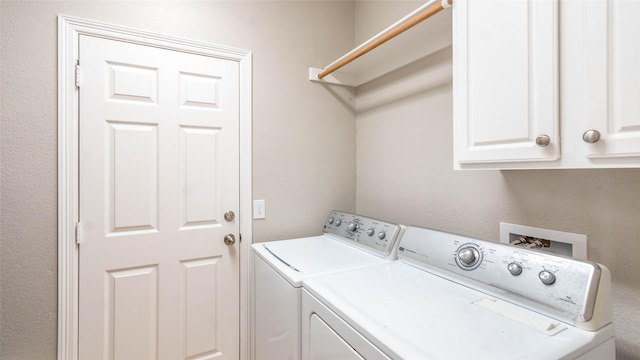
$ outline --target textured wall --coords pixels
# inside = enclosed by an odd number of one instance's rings
[[[56,15],[60,13],[253,50],[254,197],[267,199],[267,219],[254,222],[254,242],[306,235],[316,231],[330,207],[355,211],[356,173],[352,95],[347,89],[319,85],[306,80],[307,66],[323,66],[354,46],[354,4],[350,1],[329,2],[217,1],[166,1],[118,2],[104,1],[0,1],[0,117],[0,236],[0,358],[5,359],[53,359],[56,353],[57,246],[56,39]],[[452,172],[451,152],[451,86],[446,74],[451,55],[446,50],[359,90],[357,194],[357,211],[390,220],[456,232],[487,239],[497,239],[499,220],[589,234],[589,258],[607,265],[613,273],[619,359],[640,359],[640,323],[638,266],[632,255],[640,251],[640,170],[592,170]],[[371,13],[398,18],[421,2],[395,2],[384,10]],[[373,167],[380,161],[391,163],[399,169],[390,176],[383,176]],[[376,25],[375,29],[357,29],[359,42],[381,29]],[[394,138],[393,147],[376,147],[374,142]]]
[[[350,91],[328,89],[307,80],[308,66],[323,66],[353,46],[353,3],[349,1],[328,2],[250,1],[2,1],[0,5],[1,69],[1,105],[0,152],[1,156],[0,327],[1,359],[52,359],[56,357],[57,253],[57,14],[70,15],[177,36],[247,49],[253,51],[253,186],[255,198],[267,199],[267,219],[255,222],[254,241],[316,233],[329,210],[334,207],[353,211],[355,204],[355,131]]]
[[[0,279],[2,278],[2,264],[1,247],[0,250]],[[2,89],[0,85],[0,113],[2,108]],[[0,145],[0,172],[2,167],[2,148]],[[2,176],[0,176],[0,199],[2,199]],[[0,236],[2,233],[2,222],[0,219]],[[0,358],[2,353],[2,344],[0,340]],[[0,44],[2,44],[2,33],[0,30]],[[2,58],[0,55],[0,69],[2,69]],[[0,125],[0,140],[2,137],[2,128]],[[2,83],[2,74],[0,70],[0,84]],[[2,309],[2,305],[1,296],[0,297],[0,309]],[[0,294],[1,294],[2,284],[0,280]],[[1,17],[2,9],[0,5],[0,21]],[[1,55],[1,48],[0,53]],[[1,235],[0,240],[1,242]]]
[[[640,359],[640,276],[640,265],[635,257],[640,248],[640,169],[488,171],[453,171],[451,49],[447,49],[358,88],[356,97],[357,167],[357,212],[401,223],[437,229],[493,241],[499,240],[499,221],[584,234],[588,234],[588,259],[606,265],[612,273],[614,318],[616,329],[617,360]],[[380,164],[393,164],[394,172],[389,174],[379,173]],[[379,146],[380,142],[392,140],[393,146]]]

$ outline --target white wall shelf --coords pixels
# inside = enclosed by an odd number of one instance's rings
[[[316,82],[355,87],[359,86],[445,48],[451,45],[451,11],[442,11],[430,17],[428,21],[421,21],[393,37],[393,41],[387,41],[374,48],[338,70],[320,79],[318,75],[324,71],[341,62],[400,28],[431,7],[449,3],[445,0],[431,0],[426,3],[360,45],[323,68],[313,67],[309,68],[309,80]]]

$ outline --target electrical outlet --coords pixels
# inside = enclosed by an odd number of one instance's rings
[[[265,219],[266,217],[266,204],[265,200],[254,200],[253,205],[253,219]]]
[[[546,229],[506,223],[500,222],[500,242],[534,249],[538,250],[585,260],[587,259],[587,236],[583,234],[570,233]]]

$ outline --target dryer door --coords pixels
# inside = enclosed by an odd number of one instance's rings
[[[309,356],[310,360],[322,360],[326,359],[341,360],[365,360],[348,344],[321,319],[314,313],[310,319],[310,331]]]
[[[353,328],[319,300],[303,288],[302,293],[302,360],[378,360],[392,360],[361,334]]]

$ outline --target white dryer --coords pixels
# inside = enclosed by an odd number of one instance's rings
[[[481,359],[561,359],[602,360],[615,359],[609,272],[604,266],[505,244],[490,242],[409,226],[399,241],[399,260],[391,263],[305,280],[303,293],[302,344],[302,360],[334,359],[418,359],[474,360]]]
[[[397,258],[396,240],[404,227],[379,220],[338,211],[331,211],[323,225],[323,234],[318,236],[252,244],[253,277],[252,284],[252,358],[256,360],[277,360],[300,359],[301,353],[301,289],[303,280],[311,277],[389,262]]]

